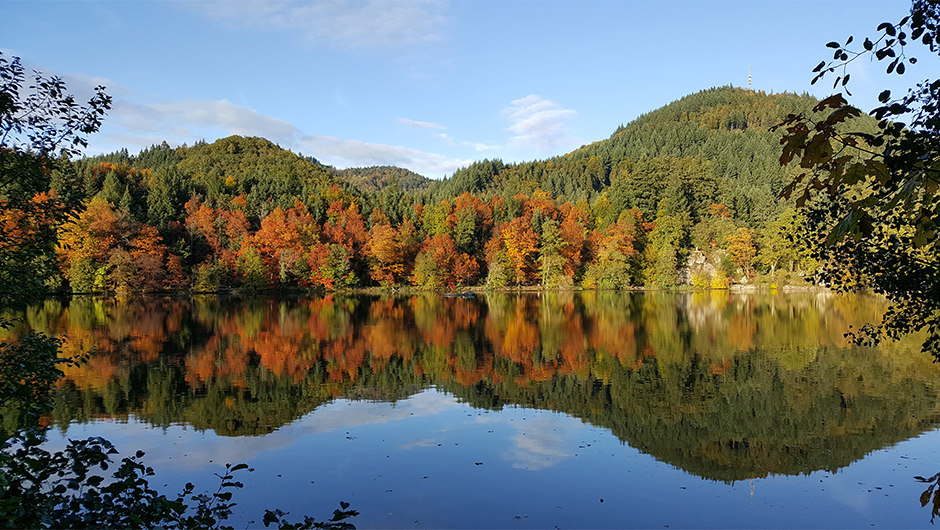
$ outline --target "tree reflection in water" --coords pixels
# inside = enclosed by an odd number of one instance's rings
[[[183,423],[229,436],[266,434],[337,398],[397,401],[432,385],[484,410],[513,405],[564,412],[610,430],[620,440],[663,461],[707,479],[731,482],[777,474],[807,474],[816,470],[837,470],[875,450],[927,431],[938,418],[937,366],[918,352],[916,339],[875,349],[848,347],[842,333],[850,326],[877,319],[885,304],[872,298],[805,293],[770,295],[711,292],[688,294],[599,292],[481,295],[477,299],[447,298],[432,293],[409,296],[329,295],[315,298],[234,300],[220,297],[50,300],[29,310],[26,319],[34,329],[68,337],[65,354],[93,349],[98,354],[85,366],[69,368],[60,386],[62,396],[50,420],[61,426],[101,418],[135,418],[159,426]]]

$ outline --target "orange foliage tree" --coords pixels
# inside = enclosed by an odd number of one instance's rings
[[[168,269],[173,269],[174,273],[181,274],[178,258],[172,260],[156,228],[134,220],[122,212],[115,212],[111,204],[100,199],[93,199],[77,217],[63,224],[59,231],[58,259],[61,272],[69,282],[73,292],[155,290],[173,286],[166,275]],[[172,281],[179,282],[178,276]]]
[[[384,286],[388,286],[400,282],[403,276],[404,271],[403,254],[399,231],[390,225],[387,217],[383,214],[379,216],[373,213],[373,217],[378,219],[371,229],[368,244],[368,253],[371,258],[370,265],[370,274],[372,279]]]
[[[412,283],[417,286],[427,288],[454,287],[471,283],[478,277],[479,265],[475,258],[464,253],[458,252],[453,238],[447,234],[438,234],[426,240],[422,250],[415,259],[415,268],[412,278]]]
[[[43,278],[54,278],[55,260],[51,259],[56,239],[56,227],[64,212],[64,206],[53,193],[38,192],[29,200],[21,203],[0,198],[0,276],[0,285],[7,287],[13,286],[33,292],[40,292],[45,288],[42,284]],[[0,299],[5,298],[7,288],[0,288]]]
[[[753,261],[756,254],[756,248],[754,244],[753,230],[743,228],[739,228],[737,232],[728,237],[729,246],[727,250],[731,256],[732,262],[740,268],[746,278],[750,278],[754,274]]]
[[[510,221],[502,230],[500,235],[505,249],[505,254],[510,267],[512,278],[516,285],[526,285],[535,277],[535,260],[538,253],[539,238],[528,221],[523,217],[517,217]]]

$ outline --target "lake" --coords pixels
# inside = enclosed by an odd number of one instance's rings
[[[65,353],[96,352],[87,364],[67,369],[52,416],[49,446],[63,446],[65,439],[104,435],[128,455],[141,448],[157,473],[150,483],[169,494],[191,480],[199,490],[215,490],[223,464],[245,462],[255,470],[237,476],[246,486],[235,493],[234,527],[260,527],[264,508],[285,510],[295,522],[305,513],[322,521],[344,500],[361,513],[350,521],[360,528],[496,528],[931,527],[932,496],[915,476],[931,477],[940,471],[940,370],[915,339],[869,348],[849,346],[843,333],[878,318],[887,305],[876,298],[819,293],[745,293],[718,291],[676,294],[619,292],[480,294],[470,299],[438,295],[331,295],[301,298],[152,297],[51,299],[28,310],[26,320],[31,328],[66,337]]]

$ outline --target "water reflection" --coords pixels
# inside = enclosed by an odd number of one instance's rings
[[[672,465],[708,479],[731,482],[777,474],[793,475],[842,468],[866,454],[929,430],[940,416],[937,366],[917,351],[917,340],[876,349],[846,347],[845,329],[878,318],[885,305],[871,298],[802,293],[771,295],[718,292],[689,294],[565,293],[519,295],[487,294],[474,299],[447,298],[431,294],[412,296],[328,296],[289,300],[266,299],[240,300],[215,297],[51,300],[28,310],[27,321],[35,329],[68,337],[66,352],[97,351],[89,365],[67,369],[52,421],[65,431],[71,423],[103,418],[136,419],[158,426],[185,424],[224,436],[251,436],[269,433],[338,398],[395,402],[434,386],[479,409],[499,409],[508,405],[563,412],[609,430],[623,442]],[[511,459],[518,468],[544,469],[568,456],[550,431],[528,424],[525,436],[517,435]],[[389,416],[369,417],[368,408],[357,408],[359,419],[337,411],[336,424],[392,421]],[[317,428],[335,429],[325,416]]]

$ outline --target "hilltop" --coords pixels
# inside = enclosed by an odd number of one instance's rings
[[[817,102],[813,96],[788,93],[770,94],[731,87],[718,87],[693,94],[650,112],[615,130],[609,138],[586,145],[565,155],[528,163],[505,164],[498,160],[485,160],[458,171],[437,190],[438,197],[455,196],[461,193],[498,193],[506,189],[530,192],[539,188],[556,197],[593,202],[605,191],[614,209],[637,208],[648,219],[654,219],[659,201],[666,195],[679,191],[706,208],[713,202],[728,205],[734,217],[750,223],[763,223],[778,211],[776,196],[790,177],[788,170],[779,165],[780,133],[769,130],[792,113],[809,112]]]

